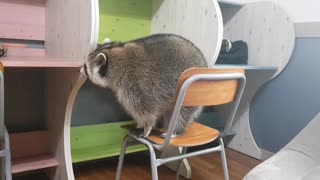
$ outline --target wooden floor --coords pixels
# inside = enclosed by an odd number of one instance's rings
[[[210,154],[188,159],[190,163],[192,170],[192,179],[197,180],[206,180],[210,179],[219,180],[223,180],[223,172],[220,159],[219,153],[214,153]],[[115,179],[115,175],[117,163],[117,159],[109,159],[111,160],[102,161],[88,164],[78,165],[74,167],[74,169],[76,180],[98,180]],[[141,153],[137,154],[131,155],[125,157],[124,167],[121,178],[123,180],[151,180],[151,174],[149,157],[146,154]],[[227,155],[230,179],[233,180],[240,180],[254,167],[260,163],[260,161],[247,156],[233,150],[227,149]],[[166,180],[175,179],[175,173],[170,170],[164,166],[160,166],[159,171],[159,180]]]
[[[192,170],[192,180],[207,180],[211,179],[218,180],[223,180],[223,173],[219,153],[214,153],[192,158],[189,159]],[[118,159],[116,158],[106,160],[77,165],[74,166],[74,171],[76,180],[110,180],[115,179],[116,168]],[[125,159],[121,180],[151,180],[150,161],[148,156],[144,153],[137,153],[135,154],[127,155]],[[227,155],[230,179],[231,180],[240,180],[254,167],[260,163],[259,161],[235,151],[228,149],[226,151]],[[164,166],[160,166],[159,171],[159,180],[175,180],[175,173]],[[26,176],[15,176],[13,180],[48,180],[43,173],[39,173],[37,174],[33,174]],[[179,178],[182,180],[185,178]]]

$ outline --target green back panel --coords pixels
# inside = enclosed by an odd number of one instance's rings
[[[98,43],[100,43],[107,37],[111,39],[111,41],[126,41],[149,35],[151,30],[152,6],[152,0],[99,0],[99,38]],[[102,124],[81,126],[71,128],[71,142],[72,160],[74,163],[103,158],[119,155],[119,154],[124,136],[128,133],[127,130],[121,128],[120,126],[125,124],[132,123],[132,121],[128,121],[126,122],[119,122]],[[127,149],[127,153],[139,151],[147,149],[143,146],[132,146]]]
[[[125,41],[134,39],[148,35],[150,35],[151,28],[152,8],[152,0],[99,0],[100,21],[99,24],[99,38],[98,42],[100,43],[107,37],[111,39],[111,41]]]
[[[71,128],[71,147],[72,159],[73,163],[74,163],[105,158],[119,155],[123,139],[128,132],[126,129],[121,128],[122,125],[131,124],[134,122],[132,121],[125,122],[121,122],[101,124],[97,125],[81,126]],[[147,149],[145,147],[140,145],[141,146],[132,146],[127,149],[127,153],[135,152]]]

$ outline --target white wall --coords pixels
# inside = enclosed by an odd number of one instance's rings
[[[319,13],[320,5],[320,0],[265,0],[268,1],[272,1],[284,8],[293,20],[295,22],[320,22],[320,11]],[[260,1],[262,0],[229,0],[231,1],[244,3]]]

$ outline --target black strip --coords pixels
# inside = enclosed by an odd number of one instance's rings
[[[87,67],[85,63],[83,67],[84,69],[85,75],[88,76]]]

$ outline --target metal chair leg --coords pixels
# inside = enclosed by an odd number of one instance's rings
[[[4,156],[0,156],[1,169],[0,172],[0,179],[4,179],[5,180],[6,176],[6,170],[5,169],[6,167],[5,162],[6,164],[5,160],[6,161],[4,157],[5,157],[5,150],[0,154],[4,154]]]
[[[184,159],[180,159],[178,162],[176,172],[176,180],[179,180],[181,169],[183,162]],[[187,150],[187,147],[183,147],[182,150],[181,155],[185,154]]]
[[[5,151],[6,149],[5,162],[6,180],[12,180],[11,167],[11,160],[10,147],[9,136],[7,131],[5,128]]]
[[[6,180],[12,180],[11,167],[11,163],[10,152],[9,151],[11,150],[8,151],[9,153],[6,154],[5,160],[6,162],[5,161],[6,167],[6,171],[5,169],[6,173]]]
[[[11,161],[10,146],[9,135],[7,129],[5,129],[5,133],[4,138],[5,138],[4,141],[5,141],[4,143],[6,151],[5,162],[6,165],[5,166],[6,170],[5,168],[6,174],[6,180],[10,180],[12,179],[11,170]]]
[[[152,173],[152,180],[158,180],[158,173],[157,169],[158,165],[157,163],[156,154],[153,148],[154,147],[149,146],[148,147],[150,154],[151,167]]]
[[[225,180],[229,180],[228,168],[227,163],[225,151],[223,140],[222,138],[219,138],[220,146],[221,146],[221,150],[220,154],[222,163],[223,171]]]
[[[123,163],[126,150],[129,137],[127,135],[124,139],[121,150],[119,157],[118,165],[116,175],[116,180],[120,180],[122,168],[123,167]]]

